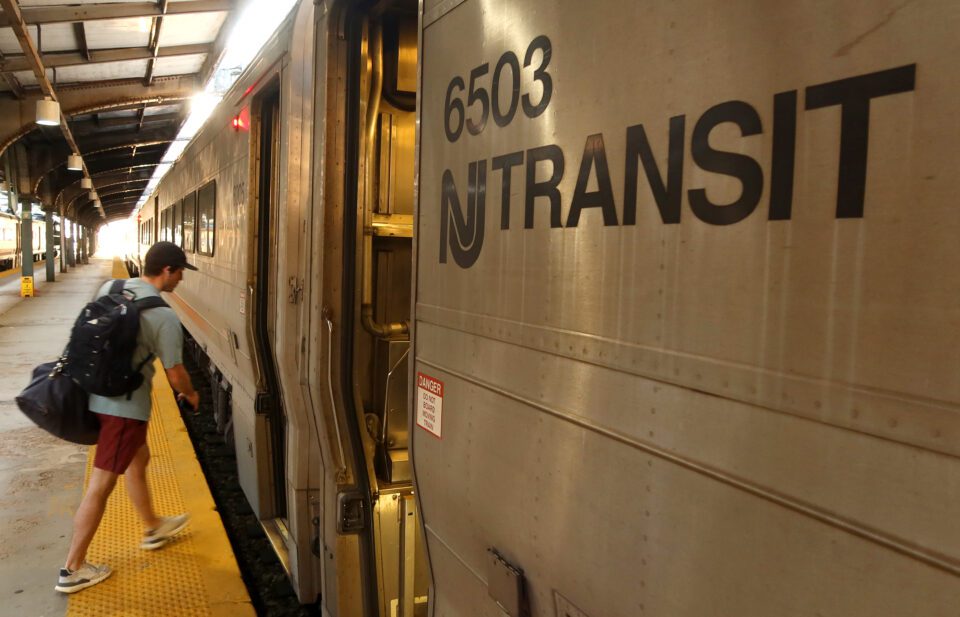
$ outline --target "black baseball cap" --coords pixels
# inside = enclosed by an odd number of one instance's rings
[[[151,246],[144,258],[144,264],[146,269],[155,270],[160,270],[168,266],[175,268],[183,268],[196,271],[196,267],[188,263],[184,251],[174,243],[166,241],[160,241]]]

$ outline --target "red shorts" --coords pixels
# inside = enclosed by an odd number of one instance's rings
[[[138,420],[97,413],[100,424],[100,429],[94,463],[97,468],[117,474],[123,474],[140,448],[146,444],[147,432],[147,422]]]

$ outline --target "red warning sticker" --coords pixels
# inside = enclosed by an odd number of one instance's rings
[[[418,372],[417,379],[417,402],[416,419],[417,425],[431,433],[438,438],[442,438],[442,422],[443,382]]]

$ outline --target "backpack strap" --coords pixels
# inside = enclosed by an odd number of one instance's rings
[[[160,296],[148,296],[134,300],[134,303],[140,311],[147,310],[152,308],[169,307],[169,306]]]
[[[148,297],[140,298],[133,301],[139,311],[148,310],[154,308],[167,307],[169,306],[160,296],[146,296]],[[148,363],[156,357],[152,352],[136,367],[136,372],[140,373],[147,363]],[[127,401],[133,396],[131,391],[127,396]]]

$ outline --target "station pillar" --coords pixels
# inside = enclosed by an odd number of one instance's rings
[[[76,240],[76,233],[74,224],[71,220],[67,225],[70,231],[70,236],[66,241],[67,266],[72,267],[76,267],[76,256],[74,251]]]
[[[66,231],[67,219],[65,218],[63,210],[61,208],[60,215],[59,244],[59,260],[61,273],[67,273],[67,244]]]
[[[55,255],[53,209],[45,209],[45,226],[44,226],[46,241],[45,268],[46,282],[53,282],[55,279]]]
[[[32,207],[30,201],[21,201],[21,252],[22,256],[21,277],[33,277],[34,272],[33,263],[33,229],[31,215],[31,211]]]

